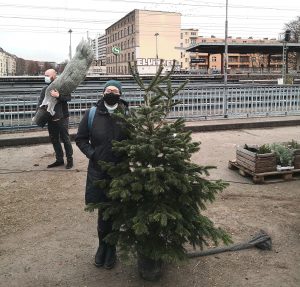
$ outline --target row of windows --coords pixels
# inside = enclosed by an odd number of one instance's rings
[[[107,57],[107,64],[108,64],[116,63],[116,59],[117,57],[117,61],[118,63],[122,62],[125,62],[134,60],[135,54],[134,56],[134,52],[130,53],[120,54],[118,57],[114,56]]]
[[[185,39],[185,44],[190,44],[188,43],[195,44],[196,44],[196,39]],[[180,46],[183,47],[183,43],[181,43]]]
[[[116,43],[112,46],[107,47],[106,49],[106,53],[108,54],[112,53],[112,48],[115,46],[117,46],[121,48],[121,51],[126,49],[135,47],[135,40],[136,39],[132,38],[130,39],[129,39],[119,43]]]
[[[110,36],[108,34],[107,39],[107,44],[109,44],[125,37],[134,33],[134,26],[133,24],[130,26],[128,26],[121,30],[115,33]]]
[[[112,27],[107,30],[107,34],[110,34],[121,27],[125,26],[127,24],[131,21],[132,22],[134,22],[134,14],[127,16],[126,18],[122,20],[117,24],[113,25]]]
[[[191,32],[192,37],[193,36],[196,36],[197,34],[197,32]],[[187,36],[188,34],[188,32],[185,32],[184,35]],[[181,33],[181,39],[183,39],[183,33]]]
[[[117,72],[117,74],[129,74],[129,70],[128,65],[121,65],[123,66],[119,66],[115,67],[116,66],[111,67],[107,67],[107,73],[110,74],[116,74],[116,70]]]

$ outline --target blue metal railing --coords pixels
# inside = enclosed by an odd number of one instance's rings
[[[226,88],[222,85],[204,85],[190,84],[177,95],[176,99],[181,100],[181,104],[175,106],[168,116],[171,118],[183,117],[188,120],[193,119],[222,118],[226,117],[231,118],[261,117],[268,116],[300,115],[300,85],[287,85],[283,86],[275,85],[228,85]],[[30,120],[34,116],[39,95],[40,89],[36,87],[26,88],[27,87],[11,88],[0,89],[0,130],[11,130],[37,128]],[[90,108],[100,97],[101,92],[96,84],[95,86],[80,86],[72,95],[72,100],[69,104],[70,116],[70,125],[77,126],[81,119],[86,109]],[[143,92],[136,86],[131,86],[124,87],[123,98],[132,106],[139,106],[143,101]]]

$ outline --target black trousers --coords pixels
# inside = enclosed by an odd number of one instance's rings
[[[103,218],[101,213],[98,209],[98,224],[97,228],[100,241],[101,240],[107,235],[112,232],[112,222],[109,220],[103,220]]]
[[[49,121],[48,124],[48,129],[50,140],[53,146],[56,156],[56,160],[59,161],[63,161],[63,157],[64,155],[61,143],[60,141],[62,141],[64,145],[65,152],[67,159],[72,159],[73,154],[73,150],[68,130],[69,122],[69,118],[64,118],[57,121]]]

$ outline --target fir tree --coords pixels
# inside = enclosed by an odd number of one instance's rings
[[[230,237],[221,229],[215,227],[212,221],[200,212],[206,208],[206,202],[213,202],[217,193],[222,191],[227,185],[224,181],[209,181],[206,177],[213,166],[201,166],[191,161],[191,155],[199,150],[199,143],[191,141],[191,131],[185,131],[185,120],[180,118],[172,122],[166,119],[172,107],[178,104],[176,97],[179,91],[188,83],[186,82],[173,90],[170,77],[175,65],[167,75],[162,77],[163,61],[160,66],[155,76],[147,87],[140,77],[136,65],[130,66],[131,72],[135,80],[144,92],[144,103],[127,117],[120,113],[114,116],[121,117],[128,127],[128,139],[120,142],[113,142],[113,151],[123,159],[117,164],[100,162],[101,167],[111,176],[111,180],[98,182],[99,187],[104,189],[111,200],[109,203],[95,204],[88,205],[86,209],[91,211],[99,207],[103,213],[104,219],[110,219],[113,223],[113,232],[104,239],[107,241],[118,245],[123,255],[138,252],[149,258],[169,262],[185,259],[187,252],[185,248],[186,243],[202,248],[212,242],[216,244],[221,240],[226,244],[230,242]]]

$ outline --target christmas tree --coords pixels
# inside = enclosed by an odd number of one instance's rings
[[[178,104],[178,92],[183,89],[187,81],[173,90],[170,79],[175,65],[175,61],[170,72],[162,77],[163,63],[162,61],[155,76],[147,86],[140,77],[136,65],[130,65],[131,72],[136,82],[144,92],[144,101],[140,107],[131,111],[130,116],[124,116],[122,112],[115,115],[125,122],[128,133],[128,139],[113,143],[113,151],[122,159],[118,164],[100,162],[101,167],[111,176],[111,180],[103,180],[98,182],[99,187],[104,189],[111,201],[106,203],[88,205],[86,209],[91,211],[98,207],[103,213],[104,219],[110,219],[113,223],[113,232],[104,239],[110,243],[118,244],[120,251],[124,254],[137,253],[154,260],[160,260],[166,262],[173,262],[187,258],[186,244],[201,248],[212,243],[217,244],[221,240],[226,244],[230,242],[230,237],[221,229],[215,227],[212,221],[200,212],[206,209],[206,203],[214,201],[217,193],[222,191],[228,185],[221,180],[211,181],[206,179],[212,166],[201,166],[191,161],[191,155],[199,150],[199,143],[192,141],[191,132],[185,130],[185,121],[181,117],[172,122],[166,118],[173,106]]]

